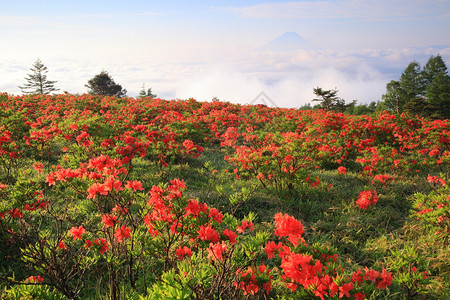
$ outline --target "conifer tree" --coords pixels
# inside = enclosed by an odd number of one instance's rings
[[[343,112],[350,107],[354,106],[356,104],[356,100],[355,100],[349,104],[346,104],[344,99],[337,96],[338,90],[334,89],[335,90],[324,90],[319,87],[313,89],[314,94],[319,97],[312,100],[312,101],[316,101],[320,102],[319,106],[323,109],[328,110],[339,112]]]
[[[430,117],[435,118],[443,118],[450,119],[450,76],[443,72],[439,72],[433,79],[427,87],[426,94],[426,101],[431,108],[431,112]]]
[[[30,69],[32,72],[32,74],[26,74],[29,76],[25,78],[28,82],[23,85],[25,86],[19,86],[19,87],[23,93],[28,94],[48,94],[55,91],[59,90],[54,87],[54,84],[58,81],[53,81],[47,80],[46,74],[48,71],[46,66],[42,63],[40,59],[37,59],[36,61]]]
[[[399,81],[393,80],[386,85],[386,93],[382,95],[383,103],[383,107],[392,112],[397,113],[405,112],[411,115],[416,115],[434,118],[450,118],[450,77],[447,73],[447,68],[441,56],[431,56],[422,70],[418,62],[414,61],[409,64],[402,74]]]
[[[318,87],[313,89],[314,94],[319,97],[312,100],[313,101],[321,102],[320,103],[321,108],[325,109],[326,110],[331,110],[334,105],[339,99],[339,97],[337,97],[337,90],[323,90],[322,88]]]
[[[399,81],[391,80],[386,86],[386,94],[382,95],[384,106],[387,110],[392,112],[399,113],[402,111],[403,107],[407,102],[407,100],[402,89],[401,89]]]
[[[127,90],[123,89],[121,85],[115,83],[114,81],[106,71],[102,71],[101,73],[95,76],[89,80],[87,85],[85,85],[88,89],[88,93],[96,95],[113,96],[122,97],[126,96]]]
[[[440,55],[438,53],[438,55],[430,57],[427,62],[423,68],[422,72],[422,76],[424,80],[425,85],[430,85],[433,80],[439,73],[444,73],[442,74],[447,75],[447,66],[446,66],[444,61]]]
[[[421,68],[420,64],[416,61],[412,61],[407,67],[401,75],[399,83],[401,88],[403,92],[403,96],[406,97],[406,102],[412,99],[423,96],[426,88],[424,80],[422,75]]]
[[[142,90],[140,91],[139,96],[141,98],[147,97],[152,98],[156,98],[157,96],[157,95],[152,93],[151,88],[145,89],[145,82],[142,86]]]

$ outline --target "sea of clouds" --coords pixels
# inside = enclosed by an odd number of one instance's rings
[[[56,88],[71,93],[87,93],[85,85],[88,80],[103,70],[107,70],[114,80],[127,90],[129,96],[137,96],[143,84],[159,97],[166,99],[183,99],[194,98],[200,101],[209,101],[214,97],[234,103],[258,103],[257,96],[263,91],[271,100],[270,104],[282,107],[298,107],[311,102],[314,97],[313,88],[338,89],[338,96],[349,102],[356,99],[360,103],[368,103],[380,100],[387,83],[391,80],[398,80],[402,72],[411,61],[416,60],[423,66],[430,56],[440,54],[450,67],[450,47],[439,47],[346,51],[316,50],[307,51],[301,50],[279,52],[273,51],[250,51],[212,59],[161,59],[156,61],[137,57],[131,57],[118,59],[108,58],[100,59],[56,57],[40,58],[48,68],[48,79],[57,81]],[[24,83],[25,79],[34,60],[30,58],[26,59],[20,58],[14,59],[0,58],[0,91],[12,94],[22,94],[18,87]]]

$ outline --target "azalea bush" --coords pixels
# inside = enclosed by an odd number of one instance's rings
[[[82,299],[87,298],[134,299],[269,299],[333,298],[437,297],[448,294],[448,256],[449,212],[447,179],[450,149],[449,121],[432,121],[382,113],[375,116],[350,116],[339,113],[240,105],[217,101],[205,102],[174,100],[121,98],[86,95],[15,96],[0,94],[0,151],[0,288],[3,298]]]

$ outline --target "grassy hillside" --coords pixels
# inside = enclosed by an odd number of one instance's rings
[[[448,181],[450,156],[450,130],[448,121],[432,121],[382,113],[375,116],[351,116],[323,111],[310,111],[231,104],[226,102],[168,101],[157,99],[112,98],[87,95],[13,96],[0,94],[0,290],[4,299],[100,299],[290,299],[337,298],[442,299],[449,294],[449,232],[450,214]]]

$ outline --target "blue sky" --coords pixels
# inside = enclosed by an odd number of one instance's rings
[[[85,83],[104,69],[134,97],[144,83],[159,96],[166,99],[191,97],[206,101],[214,97],[233,102],[250,102],[263,90],[280,106],[296,107],[313,99],[312,89],[317,86],[339,89],[342,98],[366,103],[380,99],[387,81],[397,78],[410,61],[416,59],[423,64],[430,55],[441,54],[449,66],[450,59],[450,1],[436,0],[353,0],[291,1],[108,1],[101,0],[63,1],[0,0],[0,91],[16,94],[21,94],[17,86],[23,84],[24,78],[35,60],[39,57],[49,69],[48,79],[58,81],[57,85],[60,89],[74,93],[86,92]],[[286,32],[295,32],[320,47],[320,51],[258,52],[253,51]]]

